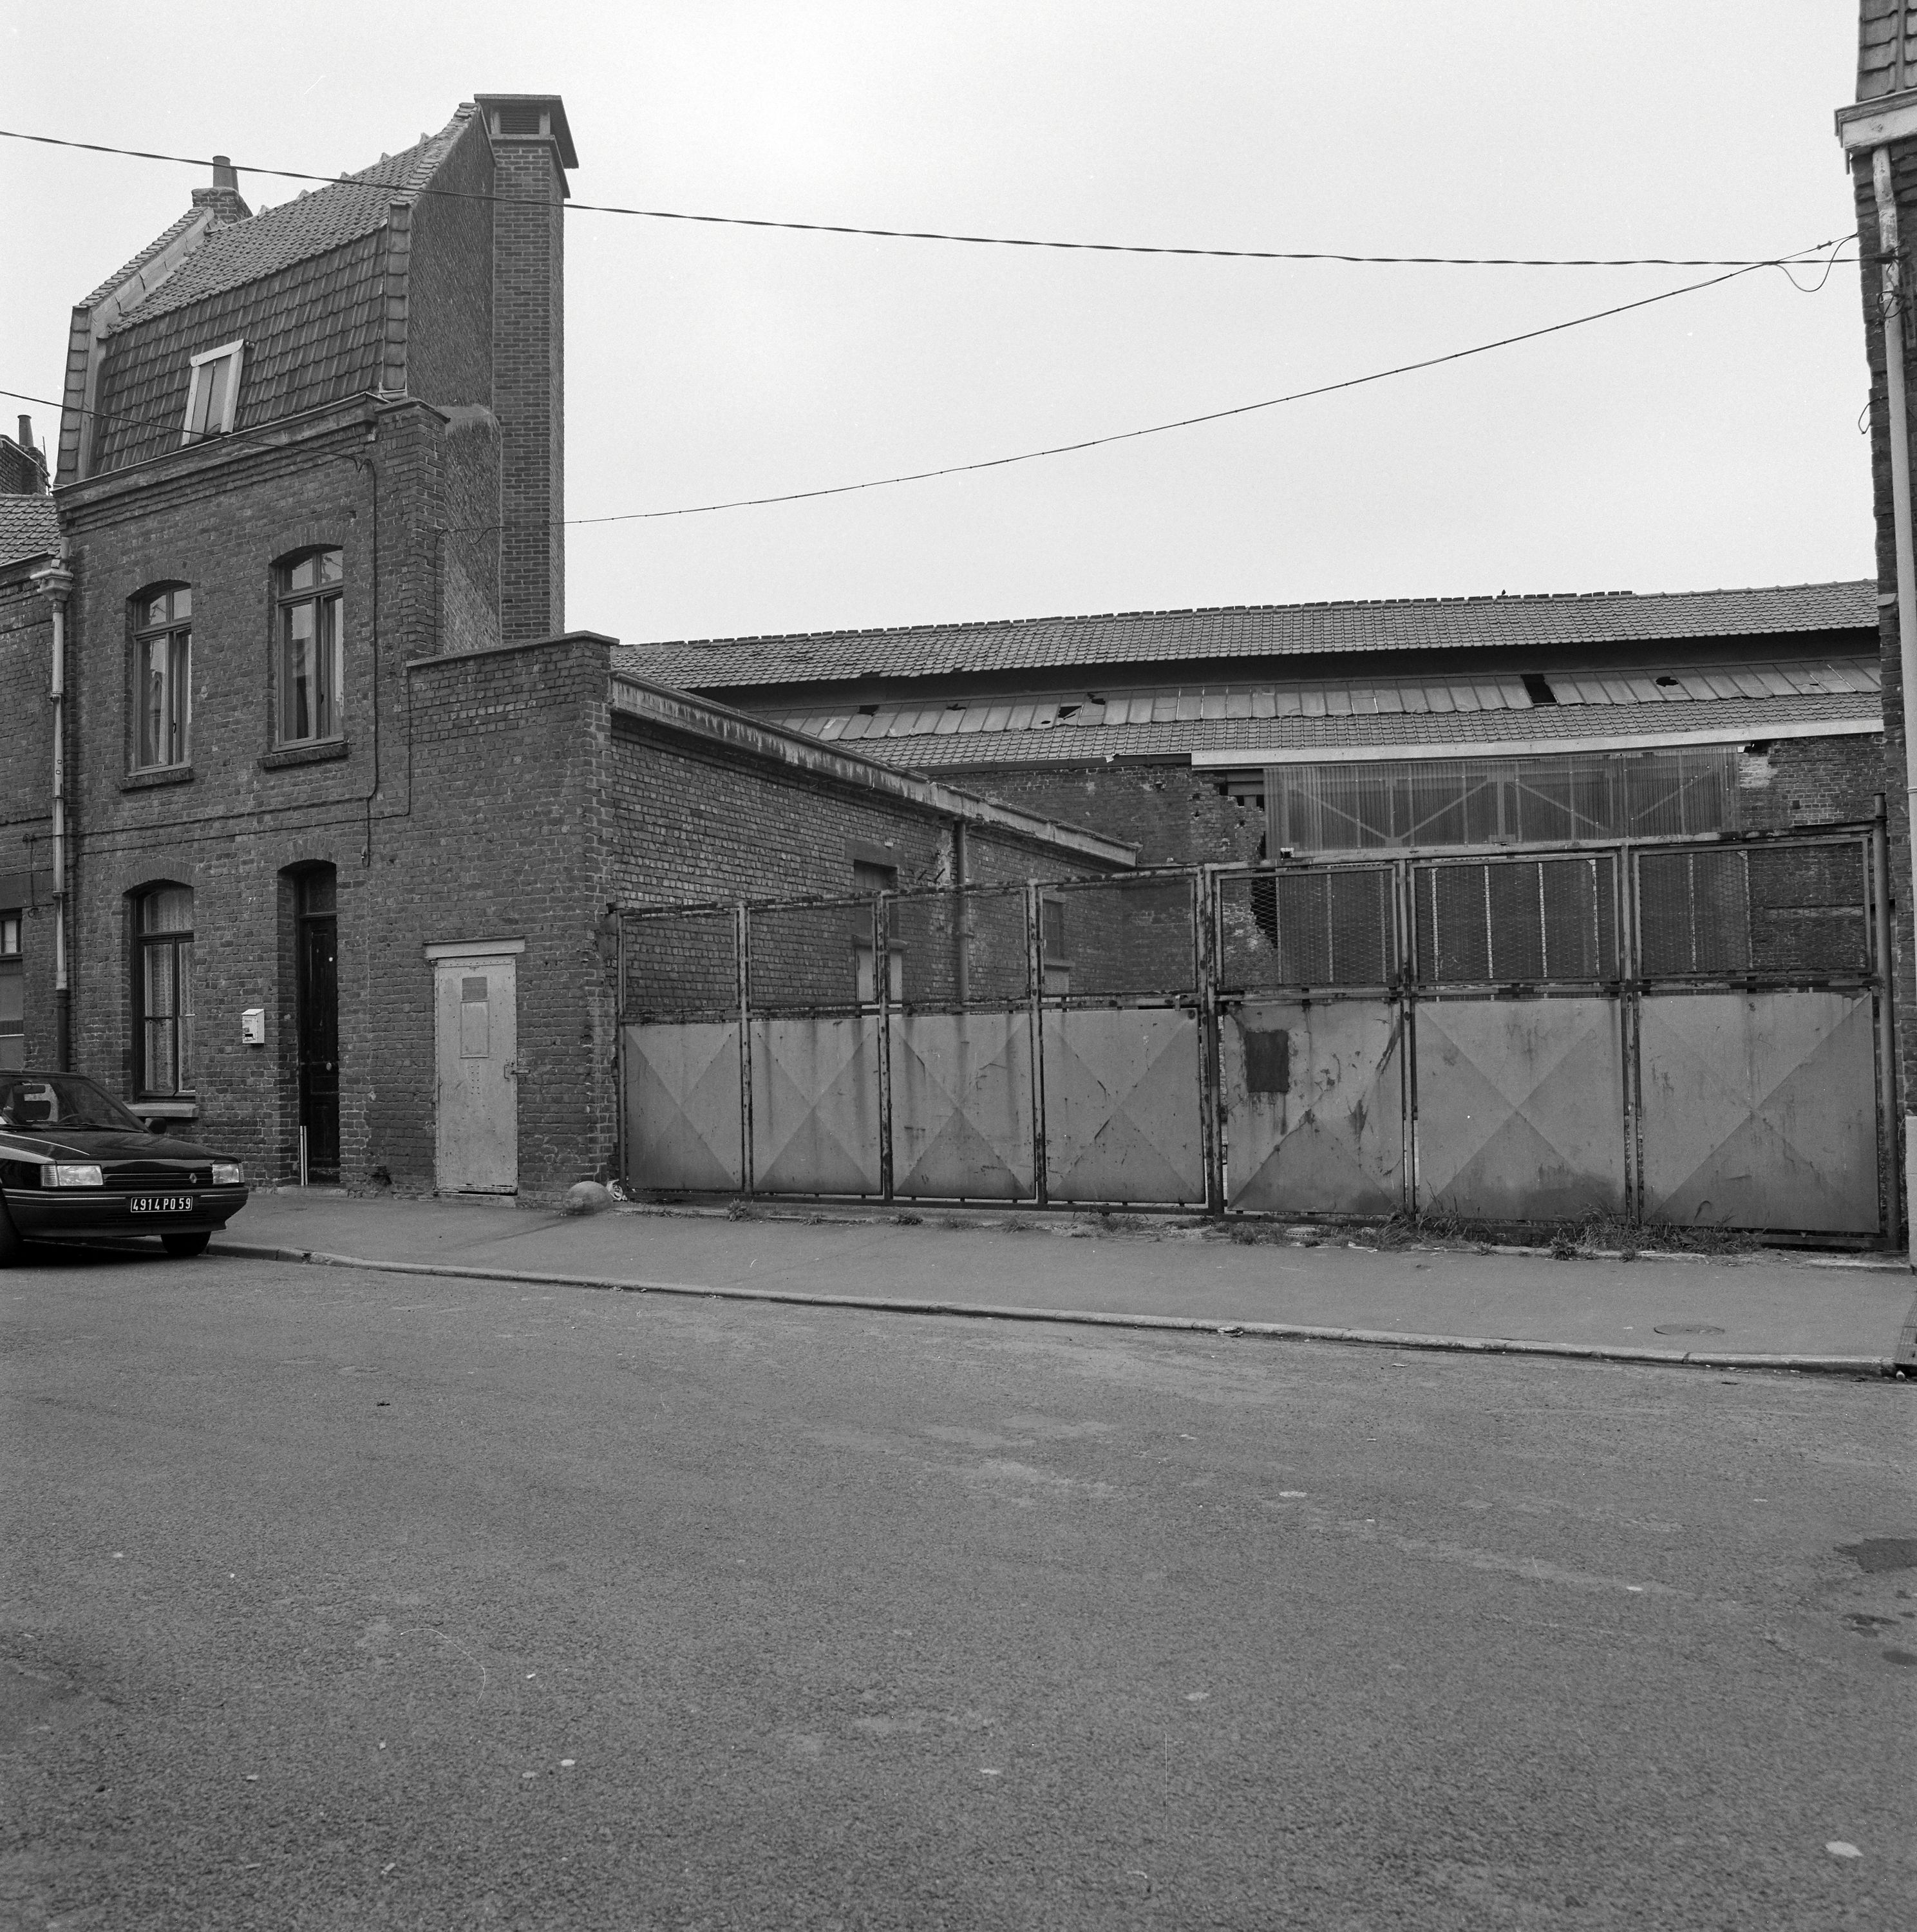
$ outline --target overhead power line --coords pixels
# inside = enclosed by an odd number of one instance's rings
[[[1707,279],[1501,338],[1313,387],[1173,420],[991,458],[806,490],[653,510],[564,519],[566,526],[584,526],[640,520],[652,520],[820,499],[1008,466],[1193,428],[1362,387],[1504,350],[1716,287],[1766,268],[1777,267],[1801,293],[1814,293],[1827,281],[1828,272],[1810,290],[1796,284],[1784,261],[1748,264]],[[178,424],[122,412],[95,410],[80,413],[148,428],[177,429]],[[57,410],[64,406],[48,398],[0,388],[0,395]],[[445,534],[481,534],[509,526],[503,524],[449,529]],[[262,431],[235,430],[222,440],[267,440]]]
[[[1532,268],[1660,267],[1751,268],[1778,265],[1853,238],[1847,235],[1790,255],[1759,258],[1466,256],[1364,254],[1353,251],[1246,249],[1070,240],[790,220],[568,200],[561,205],[566,212],[601,214],[656,220],[802,232],[1055,251],[1300,262],[1324,262],[1358,265]],[[211,167],[212,157],[187,157],[0,128],[0,136],[37,144],[200,168]],[[229,163],[237,172],[337,186],[376,188],[390,185],[346,175],[328,175],[244,163]],[[539,198],[495,196],[468,190],[424,187],[406,193],[518,206],[550,206]]]

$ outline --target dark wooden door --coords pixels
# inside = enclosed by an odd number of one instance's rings
[[[340,1163],[338,988],[337,985],[337,920],[334,915],[307,915],[299,920],[298,1036],[301,1123],[306,1132],[309,1177],[336,1180]]]

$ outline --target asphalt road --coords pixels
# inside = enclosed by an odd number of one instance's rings
[[[0,1277],[7,1355],[0,1651],[0,1919],[30,1928],[1789,1928],[1907,1925],[1917,1887],[1917,1524],[1910,1385],[1054,1329],[401,1278],[207,1258],[76,1258]]]

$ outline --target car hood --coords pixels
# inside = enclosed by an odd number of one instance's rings
[[[100,1161],[148,1159],[180,1161],[211,1161],[218,1157],[200,1145],[167,1135],[117,1129],[60,1129],[52,1135],[0,1128],[0,1136],[28,1156],[50,1160]]]

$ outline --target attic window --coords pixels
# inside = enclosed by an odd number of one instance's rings
[[[234,423],[244,349],[244,343],[237,341],[190,358],[191,380],[182,443],[190,443],[206,437],[230,434]]]
[[[542,136],[548,132],[546,112],[536,105],[502,104],[496,112],[496,131],[503,136]]]

